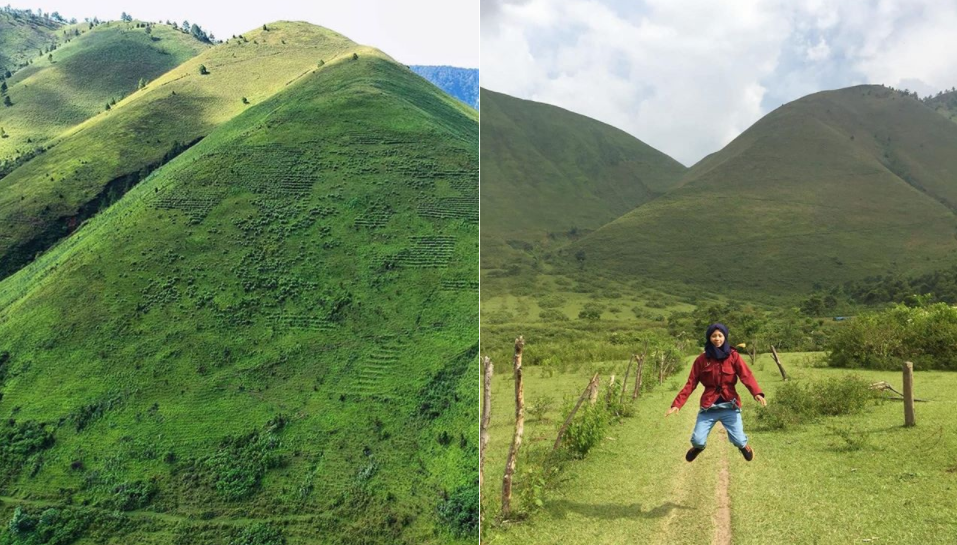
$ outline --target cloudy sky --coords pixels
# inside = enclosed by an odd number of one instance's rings
[[[953,0],[862,0],[858,1],[782,0],[481,0],[481,86],[522,98],[554,104],[617,126],[689,166],[718,150],[762,116],[782,104],[813,92],[865,83],[879,83],[919,92],[922,97],[957,85],[957,3]]]
[[[233,1],[157,0],[6,0],[14,8],[59,12],[64,18],[117,20],[124,11],[141,20],[181,22],[187,20],[220,38],[227,38],[278,20],[297,20],[306,21],[332,29],[361,44],[377,47],[404,64],[449,65],[473,68],[479,67],[479,0],[351,0],[347,1],[295,0],[239,0]]]

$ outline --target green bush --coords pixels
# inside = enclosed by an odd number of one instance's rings
[[[854,376],[846,376],[839,379],[804,383],[792,380],[779,387],[772,401],[766,408],[758,411],[757,418],[758,425],[765,429],[784,429],[813,421],[821,417],[854,414],[863,410],[870,401],[878,399],[878,393],[870,388],[867,380]]]
[[[468,485],[459,487],[449,495],[448,499],[439,504],[438,508],[440,520],[450,528],[453,534],[463,538],[477,537],[479,518],[479,497],[478,482]]]
[[[598,445],[603,437],[609,421],[608,414],[600,402],[593,405],[583,405],[578,412],[566,431],[563,440],[563,444],[576,458],[584,458],[591,449]]]
[[[538,305],[543,309],[551,309],[558,308],[565,304],[566,300],[563,296],[556,294],[550,294],[542,297],[537,300]]]
[[[952,349],[957,343],[957,309],[942,303],[915,308],[899,305],[885,311],[864,313],[846,322],[832,334],[825,347],[828,352],[828,365],[836,367],[895,370],[900,369],[903,361],[913,361],[917,368],[957,370],[957,353]]]
[[[38,515],[29,512],[18,506],[7,526],[11,540],[0,540],[0,543],[12,545],[68,545],[76,541],[90,525],[93,520],[92,514],[69,508],[50,508],[40,511]],[[0,534],[0,539],[5,537]]]
[[[285,545],[287,542],[281,530],[277,527],[268,523],[254,523],[243,530],[239,537],[231,541],[229,545]]]
[[[540,311],[539,316],[540,319],[545,322],[559,322],[568,321],[569,319],[563,312],[557,309],[544,309]]]

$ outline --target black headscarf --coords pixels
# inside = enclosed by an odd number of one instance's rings
[[[708,327],[705,337],[706,341],[705,346],[705,352],[709,358],[721,361],[727,359],[731,353],[731,344],[729,338],[728,328],[724,324],[716,323]],[[715,330],[719,330],[724,334],[725,340],[724,344],[720,347],[715,347],[710,340],[711,335]]]

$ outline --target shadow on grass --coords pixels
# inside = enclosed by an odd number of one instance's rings
[[[606,520],[629,519],[643,519],[660,518],[669,514],[672,510],[679,509],[690,510],[695,508],[669,502],[664,503],[647,511],[643,510],[640,503],[634,503],[625,505],[619,504],[594,504],[573,502],[565,500],[547,502],[546,510],[558,518],[565,518],[570,511],[586,517]]]

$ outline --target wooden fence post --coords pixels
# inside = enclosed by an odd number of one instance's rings
[[[903,382],[904,404],[904,411],[905,427],[910,427],[915,426],[914,397],[913,384],[913,363],[908,361],[903,364]]]
[[[502,518],[506,519],[510,515],[513,477],[515,471],[518,453],[522,441],[524,421],[524,407],[522,377],[522,355],[525,342],[522,335],[515,340],[514,356],[513,360],[515,379],[515,393],[516,415],[515,430],[512,443],[509,452],[503,481],[502,504]]]
[[[773,345],[771,345],[772,355],[774,360],[777,365],[782,376],[782,379],[786,381],[787,380],[787,376],[782,364],[781,363],[777,353]]]
[[[638,358],[638,364],[636,373],[635,386],[632,396],[632,399],[639,397],[642,385],[643,377],[643,366],[647,350],[639,357],[636,355]]]
[[[564,422],[559,431],[555,442],[553,446],[553,451],[558,448],[564,435],[574,416],[586,398],[593,389],[594,385],[599,381],[599,375],[597,372],[591,379],[579,398],[576,404],[571,412]]]
[[[483,473],[486,448],[489,440],[488,429],[490,421],[491,407],[491,386],[493,371],[493,364],[487,355],[483,360],[484,368],[484,403],[481,421],[480,436],[480,458],[479,485],[480,491],[483,481]]]
[[[619,404],[623,403],[624,394],[627,387],[628,379],[632,363],[633,358],[629,360],[625,375],[623,379],[621,391],[619,400]]]

